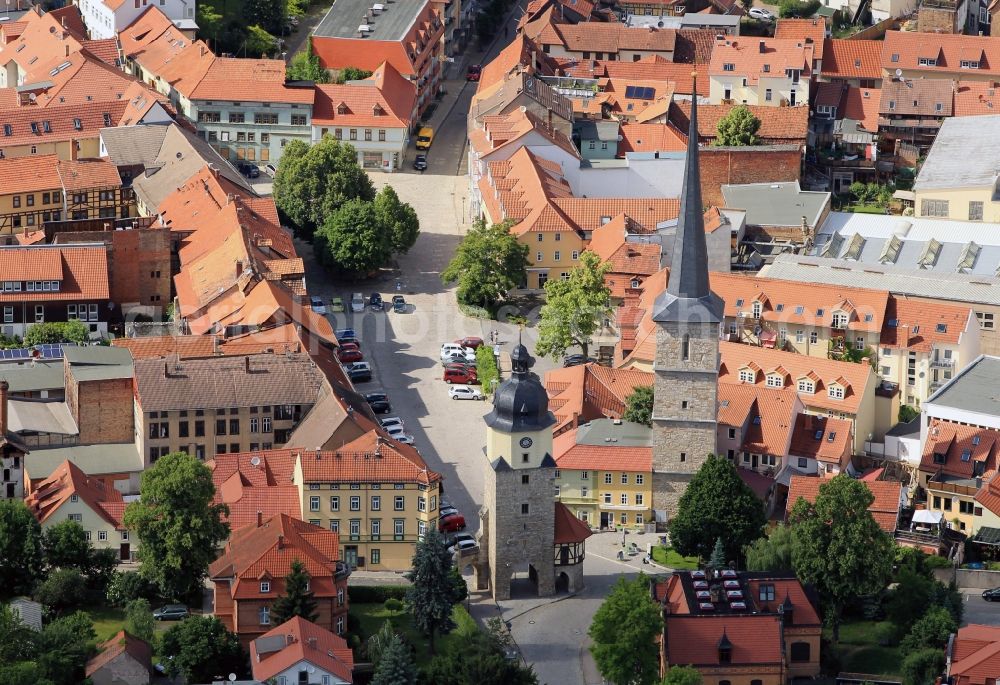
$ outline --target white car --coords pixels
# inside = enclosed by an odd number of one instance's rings
[[[393,439],[401,443],[410,445],[414,444],[414,440],[412,436],[406,433],[401,425],[386,426],[385,429]]]
[[[453,343],[445,343],[441,348],[440,357],[441,361],[446,363],[453,362],[476,362],[476,352],[470,348],[466,348]]]
[[[395,426],[404,427],[404,423],[402,419],[398,417],[388,417],[380,419],[380,422],[383,428],[387,430]]]
[[[749,10],[749,16],[755,19],[766,21],[774,21],[775,19],[774,15],[766,9],[754,7]]]
[[[325,304],[321,297],[313,296],[310,299],[310,305],[312,310],[316,313],[322,315],[326,315],[327,311]]]
[[[453,554],[457,552],[460,554],[478,549],[478,546],[474,540],[463,540],[458,541],[454,544],[450,545],[447,549],[449,553]]]
[[[364,297],[361,293],[354,293],[351,298],[351,311],[354,313],[364,312],[366,307],[366,301]]]
[[[454,385],[449,388],[449,396],[454,400],[483,400],[484,396],[479,390],[466,385]]]

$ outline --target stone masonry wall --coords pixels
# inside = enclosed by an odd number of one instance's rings
[[[702,200],[705,206],[726,206],[720,187],[725,184],[767,183],[801,180],[801,164],[802,154],[801,147],[795,147],[784,146],[763,146],[752,148],[716,148],[705,146],[699,152]]]

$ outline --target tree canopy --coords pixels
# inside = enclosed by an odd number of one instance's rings
[[[385,185],[377,194],[373,203],[376,215],[382,226],[382,230],[389,234],[391,249],[394,253],[400,254],[408,252],[416,242],[420,229],[419,219],[413,207],[407,203],[401,202],[396,192],[390,185]]]
[[[756,540],[745,549],[746,569],[750,571],[793,571],[792,554],[792,533],[790,527],[784,524],[777,524],[767,535]]]
[[[91,564],[91,545],[82,526],[76,521],[67,519],[50,526],[44,533],[43,544],[46,561],[50,567],[61,568],[75,568],[83,572],[87,572]]]
[[[815,503],[811,504],[801,498],[795,504],[790,518],[793,536],[792,559],[798,578],[805,583],[810,583],[816,588],[825,607],[825,614],[832,629],[834,642],[839,641],[839,630],[843,609],[849,601],[882,591],[891,575],[893,559],[893,542],[880,528],[868,509],[874,498],[865,483],[841,474],[821,485]]]
[[[462,600],[460,589],[456,586],[452,572],[452,555],[448,552],[446,543],[442,535],[432,526],[416,546],[412,569],[406,576],[411,583],[406,592],[405,602],[413,618],[414,625],[430,638],[430,652],[434,654],[435,638],[436,634],[447,634],[456,627],[451,615],[455,604]]]
[[[711,553],[717,540],[722,539],[726,560],[741,560],[743,549],[761,537],[766,520],[763,504],[740,477],[735,467],[726,458],[710,455],[695,474],[680,499],[677,515],[669,521],[670,540],[675,549],[683,555],[707,558]]]
[[[488,633],[478,631],[464,636],[462,641],[453,643],[441,654],[434,657],[424,670],[423,681],[437,685],[537,685],[538,681],[532,669],[506,657],[501,644],[492,632]]]
[[[733,108],[719,120],[714,145],[719,146],[752,146],[761,144],[757,135],[762,122],[744,105],[740,105]]]
[[[610,264],[602,264],[599,256],[588,250],[581,253],[578,265],[570,271],[568,279],[553,279],[545,283],[546,302],[541,309],[538,327],[539,338],[536,344],[536,352],[542,356],[561,357],[569,347],[579,346],[585,358],[588,354],[591,337],[602,328],[604,319],[610,316],[610,291],[604,281],[604,276],[610,268]]]
[[[166,658],[167,672],[172,678],[182,674],[188,682],[211,682],[216,674],[234,672],[240,675],[244,670],[244,654],[237,635],[228,631],[217,617],[194,615],[174,625],[163,634],[160,655]]]
[[[348,81],[361,80],[366,79],[371,76],[373,72],[355,67],[350,66],[340,69],[336,77],[335,82],[342,85]]]
[[[385,230],[373,203],[358,199],[347,201],[329,216],[326,222],[315,234],[315,251],[321,262],[328,266],[358,275],[366,275],[387,261],[391,253],[391,235]]]
[[[44,580],[38,585],[35,595],[36,600],[47,607],[56,615],[61,615],[70,609],[78,608],[86,601],[87,597],[86,589],[87,585],[85,577],[77,568],[68,567],[56,569],[48,573]]]
[[[701,674],[695,667],[679,665],[671,667],[663,679],[661,685],[702,685],[702,680]]]
[[[622,419],[648,426],[652,426],[652,416],[654,396],[653,386],[641,386],[635,388],[632,393],[626,397],[626,407]]]
[[[44,567],[43,540],[40,524],[22,500],[4,498],[0,503],[0,577],[3,581],[0,585],[0,600],[20,595],[31,595]]]
[[[654,639],[662,631],[662,623],[657,605],[650,599],[648,578],[642,574],[632,580],[620,578],[595,614],[588,633],[593,643],[590,649],[600,674],[607,680],[620,685],[651,685],[658,681],[659,661]]]
[[[442,280],[446,283],[458,283],[457,298],[460,303],[491,308],[505,299],[509,291],[525,283],[528,265],[528,246],[519,243],[510,230],[511,222],[487,226],[484,220],[477,219],[458,247],[450,263],[442,273]]]
[[[132,600],[126,607],[126,620],[125,629],[131,634],[152,644],[154,637],[154,620],[151,607],[149,601],[143,598]]]
[[[89,328],[77,319],[64,322],[50,322],[33,324],[27,331],[22,344],[26,347],[30,347],[41,344],[51,344],[67,342],[83,344],[89,340],[90,334]]]
[[[416,685],[418,681],[418,672],[410,654],[410,648],[399,635],[393,635],[388,644],[381,654],[376,667],[372,685]]]
[[[330,74],[326,69],[322,67],[319,58],[311,52],[311,47],[310,50],[304,50],[295,54],[290,61],[286,71],[286,75],[289,80],[296,81],[312,81],[316,83],[322,84],[331,82]]]
[[[128,505],[124,518],[125,526],[139,537],[139,558],[143,575],[157,584],[162,594],[169,598],[201,597],[203,579],[220,543],[229,536],[229,524],[222,521],[223,514],[229,514],[226,504],[213,504],[215,490],[210,469],[198,459],[182,451],[163,456],[141,475],[140,499]]]
[[[285,578],[285,594],[278,598],[272,606],[272,620],[275,625],[279,625],[296,616],[300,616],[309,622],[315,622],[318,616],[317,605],[314,594],[309,588],[310,575],[301,560],[296,559],[291,562],[290,572]]]

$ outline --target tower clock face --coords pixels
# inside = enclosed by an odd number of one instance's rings
[[[529,437],[523,437],[519,443],[521,447],[526,449],[531,447],[533,443],[532,439]]]

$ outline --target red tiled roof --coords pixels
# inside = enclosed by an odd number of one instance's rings
[[[11,128],[12,135],[0,137],[0,149],[11,146],[63,140],[72,140],[98,137],[100,129],[107,126],[104,115],[108,114],[112,123],[117,123],[125,111],[128,102],[91,102],[72,105],[54,105],[41,110],[30,108],[0,109],[0,127],[8,124]],[[32,123],[37,124],[35,128],[39,133],[32,132]],[[45,130],[44,122],[48,122],[48,131]]]
[[[553,444],[554,455],[558,468],[567,470],[574,469],[584,470],[597,469],[649,473],[652,468],[652,446],[641,447],[608,445],[598,445],[576,444],[577,428],[555,436]]]
[[[889,299],[886,311],[886,322],[881,331],[880,346],[928,352],[938,345],[956,345],[960,342],[962,335],[970,329],[970,325],[977,325],[971,309],[966,307],[925,302],[918,302],[901,297],[894,296]],[[890,321],[895,322],[893,326],[888,325]]]
[[[378,430],[372,430],[335,451],[297,450],[300,454],[302,476],[305,482],[405,482],[426,484],[441,481],[441,474],[431,470],[415,448],[385,437]]]
[[[883,531],[892,532],[896,529],[903,483],[892,481],[862,481],[873,495],[874,499],[868,510]],[[829,481],[825,479],[809,476],[792,475],[790,482],[785,514],[787,518],[800,497],[811,503],[815,502],[823,485]]]
[[[841,110],[837,112],[840,119],[850,119],[860,122],[865,130],[871,133],[877,133],[881,95],[881,89],[849,87],[845,93],[841,105]]]
[[[211,469],[216,492],[215,503],[225,503],[229,508],[228,521],[232,531],[251,525],[256,525],[258,517],[269,519],[276,515],[283,514],[295,519],[301,519],[301,500],[299,490],[293,482],[293,475],[296,459],[291,451],[220,454],[207,463]]]
[[[653,124],[623,122],[620,126],[620,133],[622,140],[619,144],[619,154],[631,152],[682,152],[686,150],[687,140],[686,135],[670,124],[651,123]]]
[[[671,664],[691,665],[697,667],[716,666],[720,664],[718,645],[724,633],[732,645],[731,664],[782,664],[782,649],[781,626],[778,615],[731,615],[722,616],[670,615],[667,620],[667,661]]]
[[[841,82],[820,82],[815,85],[815,89],[813,93],[813,102],[815,106],[822,106],[839,107],[846,88],[845,84]]]
[[[416,100],[416,87],[414,83],[404,78],[389,63],[382,63],[370,77],[357,84],[316,84],[313,124],[350,127],[409,128]]]
[[[188,82],[183,82],[183,88],[178,88],[179,92],[191,99],[206,99],[210,100],[225,99],[253,100],[267,102],[293,103],[313,105],[315,90],[311,87],[296,87],[285,85],[286,71],[284,61],[279,59],[257,59],[216,57],[210,64],[203,77],[188,90]]]
[[[85,675],[89,678],[97,671],[121,655],[126,653],[147,669],[151,670],[152,647],[145,641],[131,635],[123,629],[108,640],[98,645],[99,653],[87,662],[85,668]]]
[[[972,624],[960,628],[955,639],[949,673],[953,680],[954,685],[985,685],[994,680],[1000,669],[1000,627]]]
[[[25,498],[25,503],[39,521],[43,523],[47,520],[75,494],[96,514],[111,524],[118,530],[123,530],[122,517],[126,503],[118,490],[108,486],[100,479],[89,477],[70,460],[65,460],[49,476],[38,484],[29,496]]]
[[[554,522],[554,544],[564,544],[581,543],[592,535],[590,527],[575,517],[565,505],[558,501],[553,503],[555,511]]]
[[[800,407],[795,390],[790,387],[781,389],[748,385],[720,384],[717,391],[718,408],[717,419],[719,424],[736,428],[747,426],[741,447],[743,451],[780,456],[786,456],[796,414]]]
[[[332,674],[341,680],[350,683],[354,664],[353,653],[343,638],[300,617],[296,616],[282,624],[275,627],[251,642],[250,651],[253,676],[255,680],[263,682],[275,679],[277,675],[298,664],[307,663]],[[277,651],[259,651],[258,644],[263,645],[277,637],[285,641],[285,646]]]
[[[781,18],[776,23],[774,37],[778,39],[790,39],[798,41],[810,39],[815,47],[815,59],[823,59],[826,28],[825,20],[821,18],[796,19],[792,18]]]
[[[961,61],[979,61],[979,68],[972,73],[979,75],[1000,76],[1000,45],[990,36],[978,36],[901,31],[888,31],[885,35],[881,52],[880,64],[885,73],[893,74],[898,69],[923,72],[933,79],[933,75],[962,74],[970,71],[961,67]],[[921,58],[938,60],[935,66],[919,64]]]
[[[790,107],[774,107],[755,105],[747,105],[748,110],[762,123],[757,135],[764,144],[805,141],[808,130],[809,107],[805,105]],[[698,125],[701,142],[708,142],[715,139],[719,121],[738,105],[698,105]],[[684,131],[688,130],[690,111],[690,101],[675,101],[670,110],[670,121],[680,130]]]
[[[6,280],[34,281],[39,280],[54,280],[60,282],[59,291],[26,292],[0,291],[0,302],[23,302],[95,300],[105,300],[109,298],[109,283],[107,247],[101,244],[82,246],[54,246],[44,245],[0,247],[0,271]]]
[[[620,418],[624,411],[626,398],[638,387],[653,386],[653,374],[642,371],[627,369],[613,369],[592,363],[548,371],[545,376],[545,387],[550,399],[550,407],[561,424],[578,420],[584,422],[598,418]]]
[[[118,48],[118,41],[114,37],[109,39],[91,40],[82,41],[82,47],[99,59],[108,64],[118,66],[119,57]]]
[[[803,77],[808,77],[812,72],[812,64],[816,45],[797,40],[735,36],[725,40],[717,40],[713,53],[708,73],[713,76],[731,75],[746,77],[751,84],[755,84],[762,78],[767,78],[773,73],[784,74],[788,69],[800,70]],[[732,65],[733,69],[726,69],[724,65]]]
[[[852,434],[852,422],[843,419],[805,414],[799,414],[796,419],[789,451],[790,456],[813,458],[821,462],[847,466],[843,462],[850,457],[850,449]]]
[[[669,61],[659,55],[648,55],[637,61],[599,60],[579,60],[575,58],[559,58],[559,65],[568,76],[592,78],[609,78],[672,82],[674,94],[691,95],[695,86],[691,65]],[[699,95],[707,96],[709,92],[709,79],[703,77],[697,84]]]
[[[997,470],[998,451],[1000,451],[1000,431],[972,426],[962,425],[939,419],[932,419],[928,427],[921,459],[920,471],[933,474],[939,471],[946,475],[961,478],[973,478],[976,468],[981,469],[980,475],[986,480]]]
[[[969,116],[995,114],[1000,112],[1000,98],[997,94],[1000,83],[992,81],[959,81],[956,86],[954,94],[954,116]]]
[[[823,53],[822,76],[834,79],[882,79],[881,57],[882,42],[874,40],[855,40],[826,38],[823,43]]]

